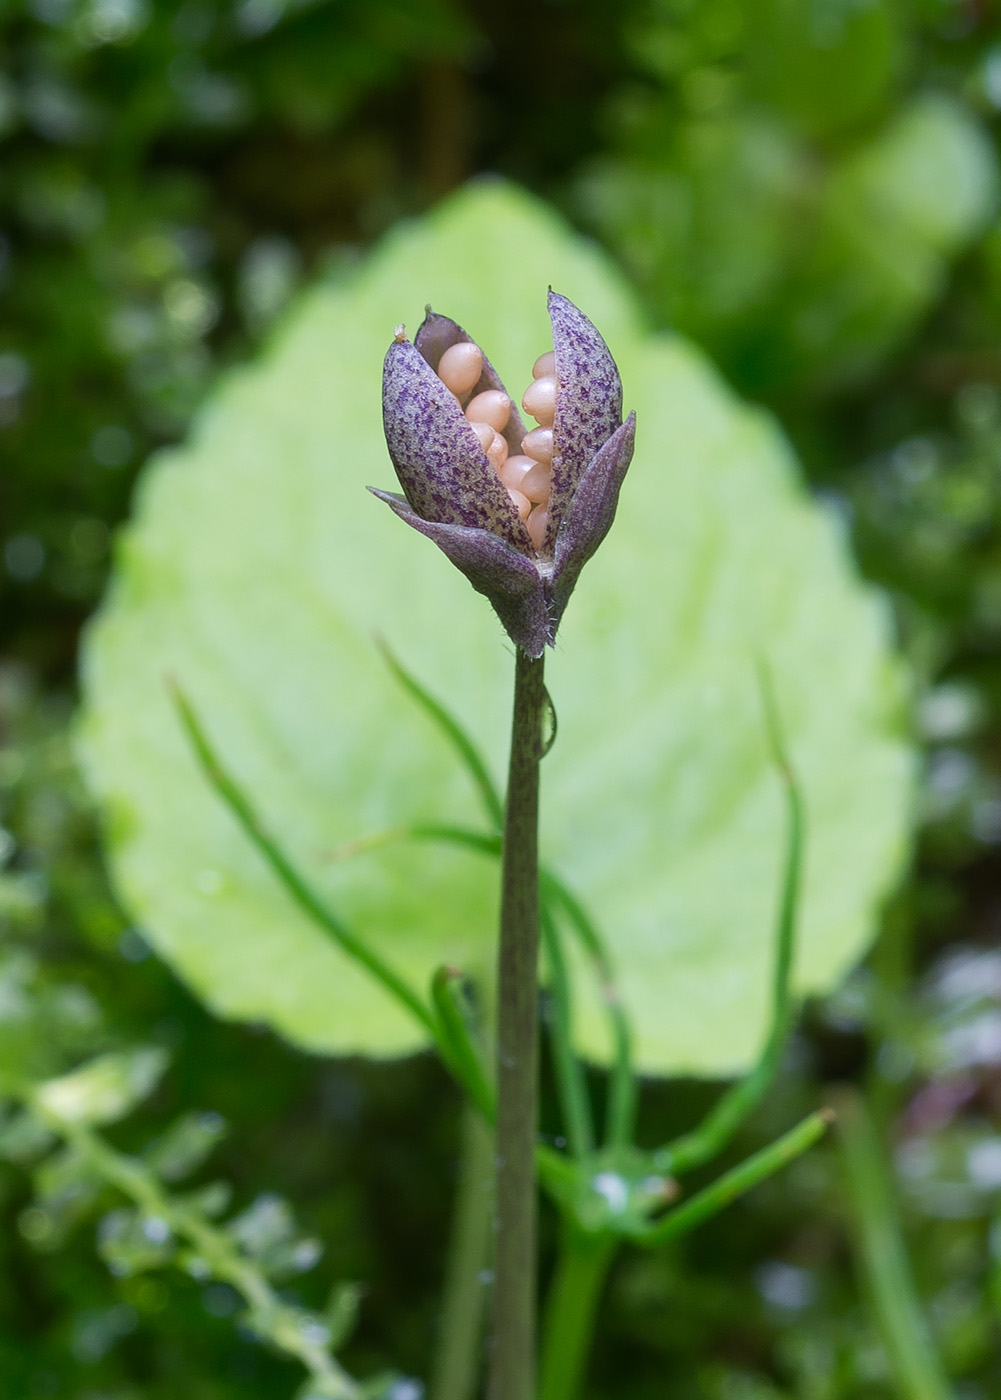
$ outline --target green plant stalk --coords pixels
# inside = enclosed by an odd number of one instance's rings
[[[62,1118],[28,1095],[32,1111],[81,1155],[107,1183],[117,1189],[148,1216],[164,1221],[174,1235],[192,1245],[216,1279],[231,1285],[249,1305],[252,1323],[270,1318],[290,1319],[290,1310],[258,1267],[242,1255],[234,1241],[223,1231],[215,1228],[205,1218],[163,1192],[155,1178],[134,1160],[116,1151],[85,1123]],[[321,1383],[332,1400],[359,1400],[363,1388],[345,1371],[322,1343],[311,1338],[308,1330],[293,1323],[268,1331],[260,1329],[270,1343],[301,1363],[313,1381]]]
[[[494,1323],[490,1361],[489,1400],[534,1400],[536,1331],[536,1225],[537,1207],[535,1171],[538,1085],[538,959],[540,914],[538,847],[539,770],[542,747],[542,723],[545,704],[544,658],[532,659],[517,650],[511,746],[503,844],[497,998],[497,1083],[498,1087]]]
[[[610,965],[597,932],[579,901],[553,873],[540,864],[540,883],[542,930],[554,975],[552,988],[558,1020],[554,1042],[557,1075],[570,1140],[594,1145],[584,1073],[573,1055],[571,1025],[572,998],[563,948],[555,922],[555,909],[561,909],[598,975],[603,1003],[608,1013],[613,1047],[606,1126],[606,1143],[617,1148],[632,1144],[637,1108],[637,1083],[632,1064],[631,1033]],[[332,854],[334,859],[346,859],[400,840],[439,841],[497,857],[503,853],[502,837],[453,826],[433,824],[388,829],[347,843]]]
[[[490,825],[497,832],[502,831],[504,820],[504,805],[487,767],[475,744],[458,721],[449,712],[401,663],[384,640],[380,639],[378,645],[383,656],[397,680],[411,697],[422,707],[452,745],[469,773],[479,794]]]
[[[791,979],[795,953],[797,913],[800,897],[805,836],[804,802],[786,751],[781,725],[766,671],[762,673],[762,689],[768,732],[775,766],[783,784],[787,810],[787,842],[781,890],[773,978],[771,1022],[764,1048],[752,1072],[724,1094],[699,1128],[663,1148],[656,1156],[657,1165],[675,1175],[695,1168],[716,1157],[767,1090],[777,1073],[792,1019]]]
[[[607,1145],[612,1148],[628,1147],[634,1140],[638,1110],[638,1081],[633,1068],[631,1030],[615,984],[607,980],[602,987],[603,1000],[610,1017],[613,1033],[613,1061],[609,1087],[605,1135]]]
[[[438,1029],[434,1016],[414,990],[326,907],[294,867],[265,829],[246,794],[221,763],[191,703],[175,681],[170,686],[182,724],[208,780],[290,896],[306,915],[349,955],[361,965],[392,995],[407,1008],[428,1034],[438,1041]]]
[[[836,1102],[844,1176],[852,1207],[852,1231],[860,1264],[901,1400],[951,1400],[953,1393],[922,1311],[909,1266],[896,1200],[884,1150],[860,1094],[847,1088],[839,1093]]]
[[[608,1235],[587,1235],[564,1219],[556,1268],[547,1304],[538,1400],[575,1400],[581,1386],[594,1335],[595,1316],[608,1269],[620,1242]]]
[[[779,1139],[752,1156],[668,1214],[637,1238],[637,1243],[650,1247],[657,1247],[688,1232],[714,1216],[746,1192],[782,1168],[813,1145],[823,1135],[834,1116],[827,1109],[812,1114]]]
[[[488,1122],[495,1118],[494,1096],[476,1049],[452,997],[451,979],[437,977],[432,985],[433,1009],[429,1009],[413,989],[328,909],[271,838],[243,790],[222,765],[191,704],[176,682],[170,685],[182,724],[210,783],[293,900],[316,924],[405,1006],[434,1041],[445,1064]]]
[[[561,880],[540,864],[540,885],[543,936],[555,971],[553,991],[565,998],[566,1024],[569,1028],[572,999],[568,979],[564,973],[565,991],[558,986],[557,958],[564,969],[565,959],[557,928],[550,941],[546,920],[554,921],[556,909],[562,910],[598,977],[603,1003],[608,1014],[613,1049],[606,1121],[606,1143],[613,1147],[626,1147],[632,1144],[637,1110],[637,1083],[632,1063],[631,1032],[610,965],[599,936],[582,905]],[[330,854],[332,859],[347,859],[401,840],[431,841],[460,846],[487,856],[500,857],[504,840],[496,835],[448,825],[431,824],[389,829],[350,841]],[[583,1125],[585,1111],[590,1121],[590,1108],[567,1110],[569,1085],[583,1074],[579,1065],[571,1067],[564,1046],[572,1058],[572,1039],[568,1030],[558,1042],[562,1054],[556,1070],[561,1077],[561,1095],[568,1124],[572,1113],[582,1113],[577,1121]],[[580,1140],[593,1141],[593,1127],[580,1134]]]
[[[892,1045],[907,1039],[910,1034],[908,996],[914,981],[914,947],[915,922],[908,897],[902,892],[883,913],[880,932],[869,960],[872,973],[873,1000],[871,1009],[870,1038],[882,1045]],[[901,1107],[902,1086],[896,1075],[882,1073],[883,1056],[873,1056],[863,1085],[868,1115],[877,1133],[882,1134],[889,1130],[895,1116]]]
[[[633,1140],[637,1103],[637,1084],[632,1065],[631,1031],[617,988],[613,970],[599,934],[580,902],[552,872],[540,867],[541,885],[544,904],[561,906],[596,972],[610,1023],[613,1056],[606,1125],[606,1141],[613,1147],[627,1147]],[[503,822],[503,805],[483,756],[460,722],[401,663],[383,640],[379,646],[396,679],[437,725],[465,767],[479,795],[490,827],[499,832]],[[495,837],[453,827],[436,826],[394,831],[370,838],[369,842],[352,843],[345,853],[350,855],[386,840],[405,838],[443,840],[465,845],[485,853],[501,854],[501,842]],[[547,748],[555,740],[555,710],[547,697],[546,704],[552,715],[553,729]]]
[[[551,1039],[554,1069],[561,1105],[568,1148],[572,1156],[579,1160],[593,1150],[593,1128],[586,1076],[582,1064],[575,1054],[572,1039],[572,1002],[570,982],[559,929],[547,904],[543,902],[541,909],[541,930],[549,966],[551,1003],[550,1014]]]
[[[429,1391],[430,1400],[471,1400],[476,1393],[481,1361],[481,1341],[487,1292],[482,1274],[488,1264],[493,1214],[493,1184],[494,1138],[492,1129],[481,1119],[472,1105],[467,1104],[463,1110],[461,1167],[442,1300],[439,1333]]]
[[[637,1082],[632,1062],[632,1040],[629,1022],[620,998],[612,966],[597,930],[580,902],[563,882],[545,867],[541,873],[543,899],[562,908],[584,951],[593,964],[600,986],[603,1003],[609,1018],[613,1050],[606,1123],[606,1144],[611,1147],[627,1147],[633,1142],[637,1109]]]
[[[574,1058],[570,1027],[573,999],[566,971],[566,958],[553,917],[557,909],[562,910],[589,960],[594,963],[612,1035],[612,1060],[605,1139],[610,1147],[630,1147],[636,1125],[637,1089],[629,1024],[602,941],[580,902],[554,873],[539,865],[539,886],[542,897],[542,929],[554,974],[552,987],[560,1021],[568,1028],[554,1037],[561,1097],[570,1140],[594,1142],[585,1078]],[[333,860],[346,860],[399,841],[438,841],[495,857],[503,853],[504,839],[486,832],[473,832],[465,826],[397,826],[348,842],[332,853]],[[470,1080],[461,1082],[471,1093]],[[576,1133],[570,1123],[577,1123],[581,1130]]]
[[[487,1078],[479,1048],[474,1041],[460,1002],[461,992],[461,975],[452,969],[442,967],[436,971],[431,984],[432,1000],[438,1015],[440,1026],[438,1039],[442,1055],[458,1082],[462,1085],[487,1124],[492,1126],[496,1117],[496,1105],[493,1087]]]

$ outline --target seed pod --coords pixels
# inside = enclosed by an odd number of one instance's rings
[[[548,293],[554,349],[537,360],[535,368],[556,379],[553,428],[537,428],[529,438],[518,412],[489,361],[458,323],[429,310],[413,344],[400,331],[385,357],[383,407],[387,446],[405,496],[371,489],[411,526],[435,541],[478,591],[488,597],[513,642],[533,658],[554,642],[558,624],[581,569],[603,540],[613,520],[619,491],[634,448],[635,414],[622,423],[620,379],[613,358],[593,324],[566,297]],[[513,458],[529,453],[544,434],[546,448],[553,444],[549,506],[535,506],[528,529],[522,515],[528,502],[515,501],[483,447],[495,457],[504,446]],[[482,443],[456,395],[437,373],[448,351],[468,345],[445,362],[445,375],[457,383],[455,365],[465,367],[462,394],[470,405],[489,390],[505,394],[512,407],[501,432],[504,444]],[[476,366],[481,368],[476,383],[468,383]]]

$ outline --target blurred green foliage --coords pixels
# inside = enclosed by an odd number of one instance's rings
[[[233,1125],[219,1165],[242,1209],[267,1189],[292,1198],[309,1231],[339,1251],[321,1284],[297,1283],[311,1308],[337,1278],[365,1278],[369,1290],[349,1353],[352,1369],[426,1372],[455,1139],[454,1098],[434,1066],[419,1060],[390,1070],[308,1062],[259,1032],[216,1026],[123,925],[102,884],[91,815],[69,768],[65,732],[77,630],[104,584],[110,531],[125,512],[133,471],[152,448],[179,438],[219,367],[248,354],[304,277],[335,276],[377,233],[478,170],[500,170],[552,200],[609,246],[642,291],[652,324],[676,324],[705,343],[740,390],[768,401],[793,435],[814,481],[842,512],[866,572],[891,591],[905,645],[923,683],[918,716],[929,745],[921,857],[868,967],[808,1017],[780,1089],[740,1146],[762,1143],[835,1077],[861,1078],[892,1142],[918,1283],[950,1369],[973,1400],[1001,1389],[993,1326],[1001,1301],[1000,1194],[1001,983],[996,954],[1001,863],[1001,231],[996,212],[1001,22],[996,0],[561,0],[539,4],[369,0],[10,0],[0,13],[0,550],[0,644],[10,656],[0,695],[2,1043],[47,1074],[124,1044],[156,1042],[174,1051],[173,1068],[147,1105],[111,1133],[132,1151],[185,1111],[220,1111]],[[595,1394],[738,1400],[888,1400],[894,1393],[877,1333],[849,1265],[846,1188],[832,1151],[820,1150],[672,1255],[625,1261],[613,1280],[594,1380]],[[0,1378],[13,1395],[120,1400],[290,1395],[298,1375],[232,1326],[233,1300],[175,1272],[117,1279],[97,1260],[91,1213],[56,1253],[44,1247],[25,1170],[0,1166]],[[681,1084],[648,1093],[650,1130],[666,1137],[712,1090]],[[31,1033],[8,1008],[31,997]]]

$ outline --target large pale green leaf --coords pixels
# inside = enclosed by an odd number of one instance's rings
[[[351,278],[307,295],[261,363],[225,381],[185,447],[150,464],[119,550],[115,585],[86,642],[83,752],[93,786],[108,807],[112,861],[121,896],[156,946],[217,1012],[266,1021],[304,1047],[396,1055],[422,1043],[412,1023],[294,909],[198,771],[167,700],[165,675],[181,680],[226,762],[251,792],[272,828],[334,905],[404,973],[423,983],[441,960],[477,969],[489,961],[497,871],[486,858],[425,846],[398,846],[333,862],[329,854],[352,837],[415,820],[476,821],[474,796],[441,737],[390,677],[372,639],[379,630],[430,689],[450,701],[503,772],[512,656],[493,613],[437,551],[363,491],[364,484],[395,485],[380,435],[380,365],[397,321],[418,322],[425,300],[455,316],[480,338],[514,392],[549,338],[544,296],[549,282],[576,300],[602,329],[621,365],[627,406],[638,410],[638,448],[614,530],[578,586],[548,670],[561,732],[544,766],[544,851],[592,907],[614,951],[648,1071],[724,1072],[745,1063],[762,1036],[783,837],[781,793],[767,758],[754,655],[767,654],[809,806],[809,853],[798,986],[828,988],[863,950],[904,850],[911,761],[900,727],[901,676],[888,651],[885,613],[855,579],[838,525],[804,497],[788,447],[770,419],[739,404],[690,345],[646,335],[625,287],[599,255],[523,194],[497,183],[472,186],[424,221],[403,226]],[[600,1058],[606,1044],[599,1009],[585,992],[579,1021],[582,1046]]]

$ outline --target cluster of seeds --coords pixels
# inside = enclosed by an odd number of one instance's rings
[[[520,455],[509,455],[508,443],[502,435],[510,420],[512,401],[501,390],[486,390],[475,395],[471,394],[482,374],[483,354],[473,342],[458,342],[443,353],[438,368],[438,376],[458,399],[472,428],[526,526],[536,550],[541,547],[547,528],[553,453],[553,425],[556,401],[555,354],[549,351],[538,358],[533,369],[533,380],[522,400],[523,409],[540,425],[523,436]]]

